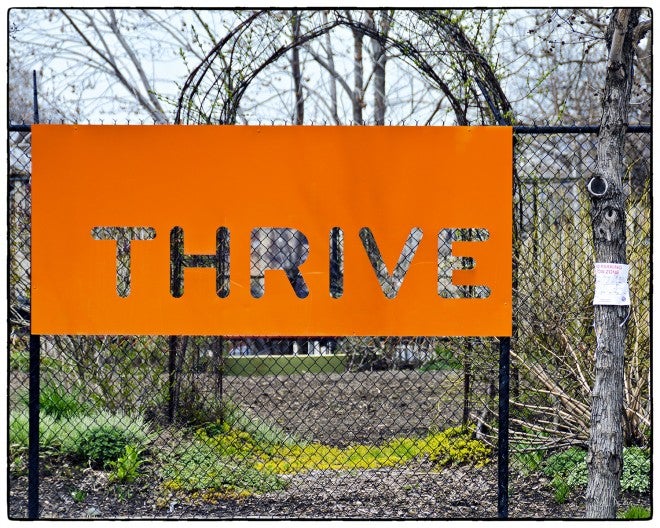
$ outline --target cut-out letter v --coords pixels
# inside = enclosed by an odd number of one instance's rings
[[[392,273],[390,274],[383,260],[379,249],[370,228],[365,227],[360,230],[359,235],[377,278],[384,294],[389,299],[394,299],[397,295],[416,252],[422,238],[423,233],[421,229],[416,227],[411,230],[401,252],[397,263]]]

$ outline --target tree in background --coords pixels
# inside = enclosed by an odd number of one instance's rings
[[[603,110],[598,141],[598,170],[596,178],[607,184],[602,193],[592,194],[591,213],[596,262],[626,264],[626,216],[623,187],[624,165],[624,138],[629,116],[629,107],[633,81],[633,63],[637,41],[641,36],[637,30],[640,14],[640,9],[615,9],[611,16],[607,32],[608,54],[603,102]],[[615,518],[623,463],[624,369],[626,326],[630,306],[595,305],[594,310],[594,325],[596,336],[596,351],[595,380],[592,393],[591,428],[587,461],[589,474],[586,496],[586,514],[588,518]]]

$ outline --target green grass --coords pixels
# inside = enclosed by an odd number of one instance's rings
[[[302,355],[298,356],[288,355],[267,355],[236,357],[228,357],[224,359],[225,374],[230,375],[243,376],[286,375],[309,373],[315,374],[324,373],[340,373],[346,371],[346,355],[342,354],[316,356]]]
[[[623,512],[616,516],[620,519],[632,520],[639,519],[651,519],[651,511],[646,508],[641,506],[633,505]]]

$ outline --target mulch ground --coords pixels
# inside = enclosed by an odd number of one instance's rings
[[[43,459],[40,492],[41,517],[55,519],[192,519],[488,519],[497,517],[497,472],[495,463],[480,469],[462,466],[436,471],[428,460],[418,460],[399,467],[354,471],[313,471],[289,476],[287,489],[241,498],[229,498],[210,495],[193,497],[174,493],[164,497],[155,493],[157,482],[149,474],[129,486],[109,483],[107,473],[75,464],[63,457]],[[424,435],[432,425],[443,428],[460,422],[463,402],[461,398],[462,378],[453,372],[390,371],[378,373],[252,377],[225,379],[225,395],[258,415],[301,437],[338,446],[359,442],[377,444],[392,437]],[[563,504],[556,504],[551,486],[545,477],[510,475],[509,514],[510,518],[573,519],[582,517],[584,510],[583,490],[574,490]],[[25,518],[27,514],[27,476],[10,472],[9,485],[9,518]],[[621,510],[632,504],[650,507],[650,496],[627,493],[621,500]]]

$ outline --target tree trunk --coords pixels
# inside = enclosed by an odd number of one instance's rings
[[[364,106],[364,91],[363,68],[363,33],[355,28],[351,28],[353,36],[354,52],[353,73],[354,71],[354,92],[352,100],[353,119],[354,125],[363,125],[363,119],[362,110]]]
[[[337,80],[335,76],[331,73],[330,76],[330,104],[333,121],[338,126],[340,122],[338,115]],[[326,32],[325,37],[326,55],[328,64],[331,70],[335,71],[334,57],[331,40],[330,32]],[[322,14],[322,20],[324,25],[328,25],[328,11],[324,10]]]
[[[387,53],[384,44],[380,39],[372,38],[372,52],[374,87],[374,124],[379,125],[384,125],[385,121],[386,107],[386,99],[385,95],[386,83],[385,71],[387,60]],[[375,15],[373,11],[369,11],[369,24],[385,38],[388,36],[390,25],[390,18],[387,11],[380,11],[380,19],[377,24]]]
[[[598,162],[596,178],[602,178],[608,185],[602,197],[592,193],[591,213],[596,262],[611,263],[626,263],[625,209],[622,182],[624,170],[623,151],[632,81],[634,45],[633,34],[639,18],[639,9],[616,9],[612,14],[607,34],[609,49],[602,116],[598,142]],[[622,470],[623,432],[623,402],[625,327],[629,306],[597,305],[594,309],[594,325],[597,342],[596,346],[595,379],[592,395],[591,426],[587,461],[589,473],[586,495],[586,518],[615,518]]]
[[[302,85],[301,65],[300,60],[299,46],[295,45],[292,50],[292,74],[294,83],[295,99],[295,114],[294,123],[297,125],[302,125],[304,121],[304,103]],[[293,43],[299,41],[301,30],[301,24],[300,17],[297,10],[293,10],[292,15]]]

